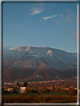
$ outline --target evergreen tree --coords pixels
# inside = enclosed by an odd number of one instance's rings
[[[24,82],[24,86],[27,86],[27,82],[28,81]]]
[[[19,88],[20,85],[18,81],[17,85]]]

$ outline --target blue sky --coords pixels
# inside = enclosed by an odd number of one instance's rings
[[[4,45],[10,48],[14,48],[20,46],[28,46],[45,47],[50,47],[59,49],[64,50],[70,52],[77,52],[77,3],[3,3],[3,45]]]

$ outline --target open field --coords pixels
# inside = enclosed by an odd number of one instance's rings
[[[68,95],[46,95],[48,94],[44,95],[43,94],[41,95],[35,95],[37,94],[33,95],[31,95],[27,94],[29,95],[23,94],[18,95],[20,94],[12,94],[14,95],[9,96],[11,95],[3,95],[3,103],[76,103],[77,102],[77,98],[75,94],[74,96]]]
[[[9,97],[14,96],[20,96],[20,93],[3,93],[3,96],[11,96]]]
[[[66,92],[45,92],[40,94],[36,93],[29,93],[25,95],[68,95],[68,93]],[[3,93],[3,96],[17,96],[24,95],[26,94],[14,93]]]

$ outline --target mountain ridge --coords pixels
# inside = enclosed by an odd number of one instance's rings
[[[3,48],[3,80],[5,81],[9,81],[9,80],[13,81],[18,80],[29,80],[30,82],[31,78],[33,80],[43,80],[56,79],[56,76],[59,76],[59,78],[67,78],[69,76],[69,77],[76,76],[77,74],[77,54],[73,53],[68,53],[68,52],[57,49],[46,47],[35,47],[26,46],[22,46],[9,50],[6,54]],[[39,75],[39,77],[37,78],[34,76]],[[71,74],[72,72],[72,75],[67,75],[69,74],[67,73]],[[15,79],[14,74],[14,72],[16,77]],[[23,77],[20,76],[23,75]],[[68,71],[69,69],[69,73]]]
[[[20,48],[24,48],[22,47],[26,48],[24,47],[28,48],[26,47],[35,48],[49,48],[47,49],[51,48],[50,49],[60,50],[68,53],[72,53],[76,54],[78,52],[69,52],[65,50],[63,50],[56,48],[49,47],[45,47],[39,46],[41,47],[29,46],[19,46],[17,47],[9,49],[12,50]]]

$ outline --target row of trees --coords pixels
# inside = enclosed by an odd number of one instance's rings
[[[27,84],[27,80],[26,82],[24,82],[23,86],[25,86],[26,88]],[[17,86],[20,87],[20,83],[18,81]]]

